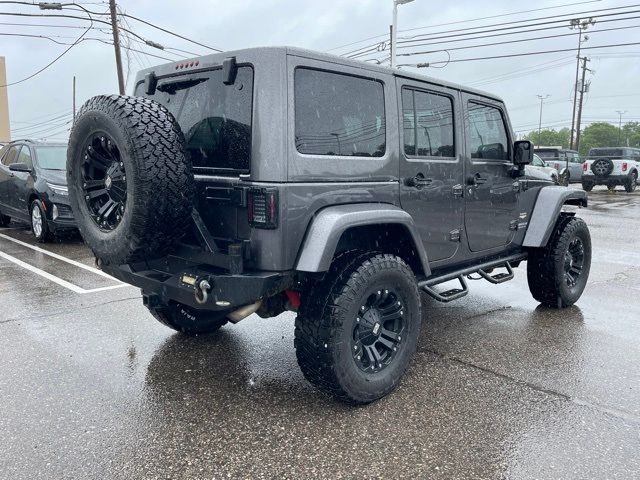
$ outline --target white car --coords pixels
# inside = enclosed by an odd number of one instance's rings
[[[543,160],[536,154],[534,154],[531,164],[525,166],[525,175],[531,175],[531,171],[536,171],[543,174],[556,184],[558,184],[558,172],[555,168],[546,166]]]
[[[615,190],[616,186],[624,186],[626,192],[630,193],[635,191],[640,171],[640,149],[636,148],[622,147],[607,147],[605,148],[594,148],[590,149],[587,159],[583,164],[582,186],[585,191],[591,191],[595,185],[606,185],[609,190]]]

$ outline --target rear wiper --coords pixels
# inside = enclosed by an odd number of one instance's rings
[[[200,78],[183,79],[179,79],[172,81],[164,82],[157,86],[157,90],[171,94],[174,94],[176,91],[192,87],[207,80],[207,77],[202,77]]]

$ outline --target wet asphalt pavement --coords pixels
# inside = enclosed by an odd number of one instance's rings
[[[492,478],[543,479],[640,478],[640,218],[640,195],[596,189],[590,195],[590,208],[579,212],[591,229],[594,250],[592,270],[586,292],[576,306],[560,311],[542,308],[529,296],[524,265],[518,269],[514,280],[498,286],[472,281],[470,295],[447,306],[424,299],[425,314],[418,351],[397,392],[367,407],[348,407],[317,393],[298,371],[293,346],[293,314],[267,320],[254,316],[210,336],[186,338],[157,323],[144,308],[138,291],[92,271],[92,256],[78,238],[42,247],[60,258],[27,247],[35,244],[25,228],[0,230],[0,479],[220,478]]]

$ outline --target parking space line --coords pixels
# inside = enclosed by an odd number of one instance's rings
[[[44,249],[16,239],[4,234],[0,234],[0,238],[2,238],[31,249],[65,262],[93,273],[110,279],[120,284],[123,283],[104,272],[96,268],[84,264]]]
[[[110,286],[94,288],[95,289],[85,289],[60,278],[41,269],[27,263],[0,250],[0,257],[5,259],[42,277],[78,294],[85,294],[92,293],[120,288],[128,287],[131,285],[119,282],[119,284]]]

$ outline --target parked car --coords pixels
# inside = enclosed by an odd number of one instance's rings
[[[558,173],[559,184],[564,185],[571,183],[581,183],[582,177],[582,166],[583,160],[579,153],[575,150],[565,149],[561,147],[549,147],[542,146],[535,147],[534,151],[542,158],[546,166],[554,168]]]
[[[538,172],[542,174],[543,178],[547,179],[551,181],[555,184],[559,184],[559,174],[557,169],[552,167],[547,166],[543,160],[536,154],[533,154],[532,162],[525,167],[525,171],[526,175],[531,176],[534,171]]]
[[[587,159],[583,165],[583,171],[582,186],[585,191],[591,191],[595,185],[606,185],[609,190],[615,190],[616,186],[623,186],[628,193],[635,191],[640,171],[640,149],[636,148],[622,147],[605,147],[603,148],[593,148],[589,150]]]
[[[46,242],[57,234],[74,230],[76,225],[69,202],[65,170],[67,146],[63,143],[37,142],[26,140],[19,140],[9,143],[0,149],[0,226],[6,226],[12,218],[30,223],[34,235],[39,242]]]
[[[587,224],[562,206],[586,206],[587,193],[528,179],[523,172],[532,159],[533,147],[529,141],[515,141],[504,102],[493,95],[409,72],[293,48],[260,48],[221,53],[154,67],[137,74],[134,96],[96,96],[79,111],[70,135],[67,169],[70,198],[82,235],[106,273],[141,288],[145,305],[159,322],[186,334],[214,332],[229,321],[235,323],[254,313],[266,318],[295,310],[295,345],[298,362],[306,378],[321,390],[347,402],[368,403],[394,390],[416,349],[422,319],[420,290],[444,303],[468,294],[467,277],[483,278],[495,285],[514,278],[513,267],[527,260],[529,289],[536,300],[554,309],[575,304],[585,288],[590,269],[591,243]],[[452,279],[460,284],[457,288],[441,286]]]

